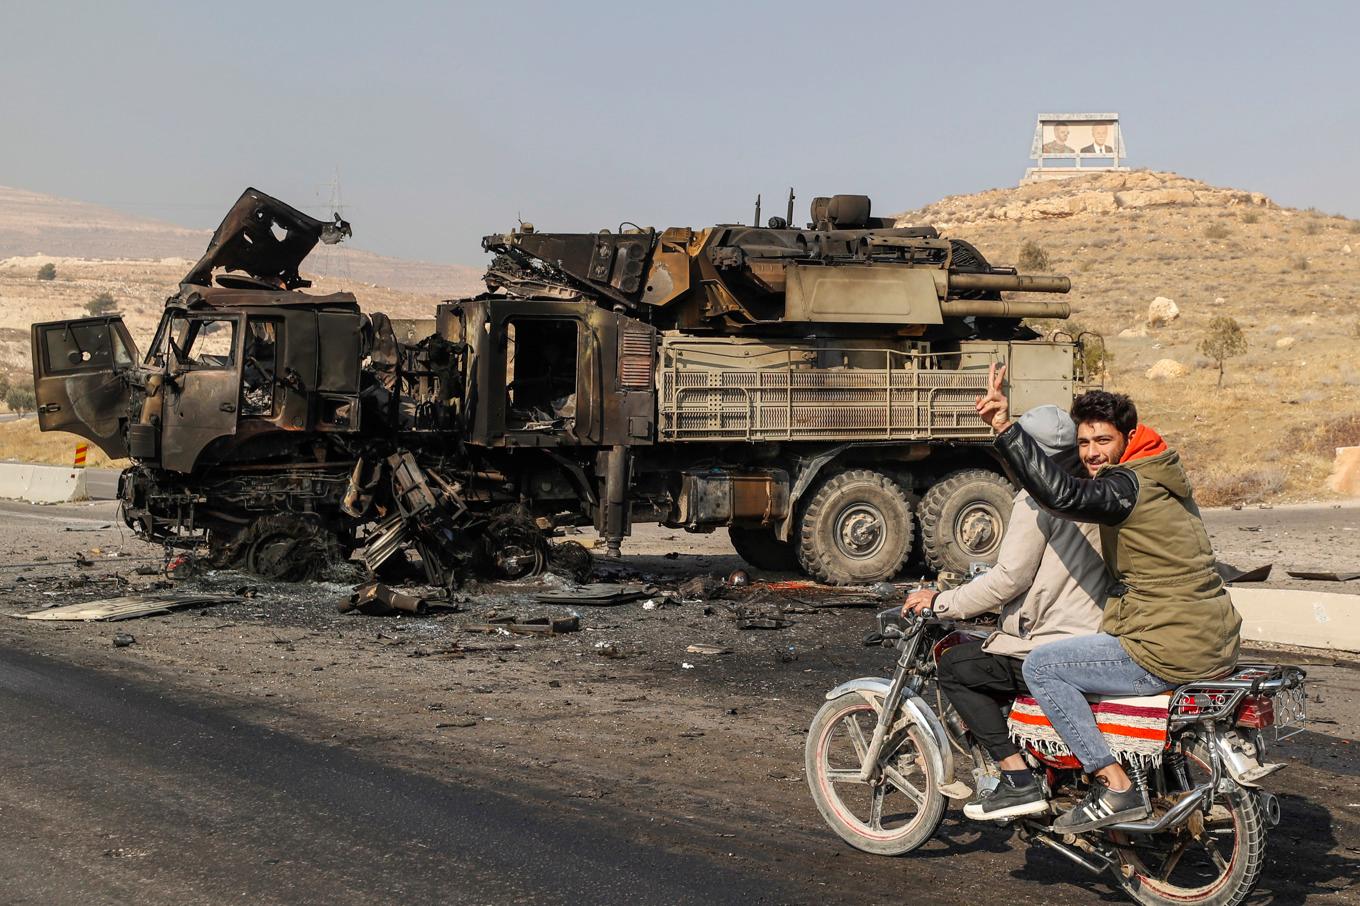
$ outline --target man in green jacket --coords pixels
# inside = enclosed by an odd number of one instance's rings
[[[1093,780],[1087,799],[1055,821],[1054,828],[1072,834],[1146,816],[1151,811],[1144,791],[1136,788],[1111,753],[1093,718],[1085,695],[1148,695],[1229,672],[1237,661],[1241,621],[1216,570],[1213,552],[1179,457],[1154,430],[1138,423],[1136,408],[1128,396],[1093,390],[1075,399],[1070,413],[1077,425],[1079,451],[1090,478],[1078,480],[1056,466],[1033,439],[1010,420],[1008,401],[1002,391],[1005,367],[992,369],[990,391],[977,401],[977,411],[998,433],[996,445],[1022,485],[1040,505],[1059,516],[1099,524],[1103,557],[1120,588],[1106,605],[1099,634],[1053,642],[1036,648],[1025,662],[1024,679],[1045,713]]]

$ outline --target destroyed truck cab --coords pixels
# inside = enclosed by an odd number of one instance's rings
[[[218,537],[233,537],[263,509],[310,510],[328,498],[338,499],[346,478],[330,463],[345,457],[346,440],[362,428],[361,367],[371,342],[372,325],[350,293],[315,295],[300,292],[311,283],[298,275],[298,266],[318,241],[335,242],[350,234],[348,223],[318,221],[251,188],[233,206],[200,259],[168,300],[150,346],[142,356],[119,315],[33,324],[31,340],[40,429],[68,431],[91,440],[112,458],[130,457],[135,463],[122,477],[120,491],[129,521],[145,538],[163,539],[174,533],[176,519],[189,512],[202,528],[218,527]]]

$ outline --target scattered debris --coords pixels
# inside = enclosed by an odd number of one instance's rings
[[[588,582],[594,570],[594,561],[589,551],[579,542],[569,540],[560,543],[550,544],[548,554],[548,571],[570,579],[579,584]]]
[[[655,586],[646,585],[642,586],[618,585],[607,583],[593,583],[579,586],[573,589],[564,589],[534,594],[534,600],[540,603],[551,604],[564,604],[590,606],[614,606],[641,599],[657,593]]]
[[[1353,571],[1345,572],[1322,570],[1292,570],[1286,570],[1288,576],[1298,579],[1317,581],[1347,582],[1360,577],[1360,571]]]
[[[506,633],[524,635],[536,635],[549,636],[580,631],[580,617],[574,615],[567,617],[535,617],[522,620],[502,619],[482,624],[467,624],[462,627],[465,631],[485,633]]]
[[[1268,564],[1245,570],[1241,570],[1228,564],[1218,563],[1218,569],[1221,577],[1225,583],[1232,584],[1267,581],[1274,564]]]
[[[722,579],[711,575],[696,576],[681,583],[676,589],[678,594],[685,599],[695,599],[703,601],[711,599],[724,597],[727,590],[727,586]]]
[[[595,652],[602,657],[611,658],[619,658],[623,657],[623,652],[620,646],[616,643],[612,642],[601,641],[594,644],[594,648]]]
[[[205,607],[231,602],[233,598],[217,596],[142,596],[105,599],[62,606],[36,612],[10,614],[16,617],[33,620],[68,621],[116,621],[166,613],[187,608]]]
[[[691,644],[686,649],[686,653],[707,655],[714,656],[730,653],[730,649],[719,645],[705,644]]]
[[[342,613],[357,611],[368,616],[382,616],[397,613],[404,613],[422,616],[429,614],[429,604],[425,599],[396,590],[379,582],[371,582],[356,588],[353,594],[346,600],[340,602],[338,608]]]
[[[63,531],[68,532],[92,532],[101,531],[112,527],[112,523],[105,523],[96,525],[65,526]]]
[[[750,584],[749,574],[745,570],[739,569],[729,574],[727,578],[726,583],[729,588],[739,588],[744,587]]]
[[[135,644],[136,640],[133,635],[126,633],[118,633],[113,636],[112,643],[115,648],[121,648],[128,647]]]

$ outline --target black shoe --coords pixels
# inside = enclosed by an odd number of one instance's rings
[[[1111,791],[1100,779],[1094,779],[1085,799],[1075,807],[1058,818],[1053,825],[1053,830],[1062,833],[1081,833],[1116,823],[1140,819],[1148,815],[1151,810],[1144,792],[1135,785],[1124,791]]]
[[[1015,786],[1003,775],[995,789],[983,791],[963,808],[965,816],[975,820],[988,820],[1005,819],[1045,812],[1049,806],[1041,785],[1034,777],[1024,786]]]

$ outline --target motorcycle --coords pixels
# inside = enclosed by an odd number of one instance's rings
[[[1264,866],[1267,828],[1280,822],[1279,800],[1258,783],[1285,765],[1264,762],[1268,734],[1276,743],[1306,719],[1305,672],[1294,666],[1243,664],[1228,677],[1182,685],[1170,693],[1164,749],[1159,759],[1120,759],[1128,774],[1149,796],[1151,815],[1076,835],[1055,833],[1048,822],[1084,797],[1089,781],[1076,758],[1024,744],[1027,759],[1041,774],[1051,794],[1051,813],[1013,819],[1023,841],[1048,847],[1095,875],[1107,874],[1137,902],[1159,906],[1235,906],[1250,894]],[[955,645],[983,638],[925,612],[904,616],[895,608],[878,613],[879,628],[864,639],[866,646],[891,647],[898,653],[891,678],[867,677],[849,681],[828,692],[808,731],[805,753],[806,775],[817,808],[830,827],[852,847],[878,855],[901,855],[919,848],[938,832],[949,800],[968,799],[973,789],[955,778],[955,753],[970,759],[975,785],[982,789],[999,781],[998,770],[935,686],[935,708],[924,697],[942,654]]]

